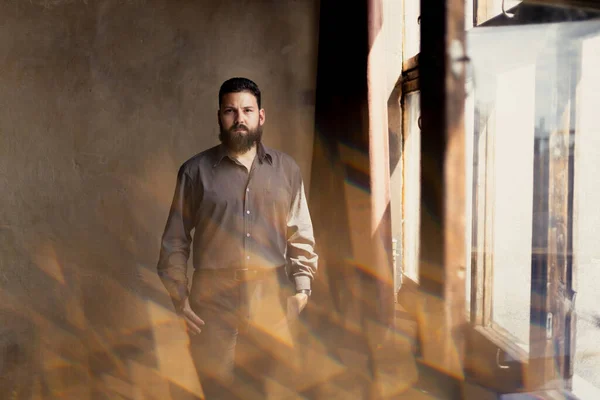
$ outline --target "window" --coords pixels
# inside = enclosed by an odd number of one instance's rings
[[[543,388],[571,389],[580,398],[600,398],[600,314],[597,310],[598,296],[594,283],[600,280],[600,246],[596,245],[600,219],[600,124],[593,114],[600,103],[600,25],[598,5],[590,0],[561,1],[580,4],[586,8],[551,6],[559,1],[467,0],[464,16],[467,33],[467,57],[470,73],[466,80],[465,119],[466,207],[468,211],[466,231],[467,245],[465,299],[470,319],[465,366],[466,379],[501,393],[533,391]],[[419,220],[423,213],[422,151],[425,138],[421,136],[421,96],[426,97],[427,89],[419,80],[431,66],[421,59],[420,47],[434,44],[421,39],[419,2],[406,1],[404,6],[405,16],[402,86],[403,137],[402,268],[407,282],[421,290],[428,277],[419,267],[419,260],[428,253],[427,218]],[[459,177],[440,177],[449,186]],[[429,133],[433,133],[431,126],[423,128]],[[445,86],[446,94],[454,89]]]
[[[471,375],[488,382],[499,390],[516,391],[532,391],[547,386],[566,387],[582,398],[600,398],[600,356],[596,353],[600,337],[597,289],[593,283],[600,278],[600,255],[596,232],[600,223],[600,179],[600,122],[592,115],[600,100],[600,21],[590,21],[545,23],[525,26],[487,27],[476,28],[468,32],[468,52],[473,68],[474,123],[472,149],[473,161],[470,304],[472,321],[477,333],[470,342]]]

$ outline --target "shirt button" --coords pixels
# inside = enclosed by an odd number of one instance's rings
[[[247,209],[246,214],[250,214],[250,210],[248,210]]]
[[[249,192],[250,190],[250,188],[246,188],[246,192]]]
[[[250,237],[250,233],[247,233],[246,236],[249,237]]]

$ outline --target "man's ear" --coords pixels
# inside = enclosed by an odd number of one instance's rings
[[[264,124],[266,116],[265,114],[265,110],[264,109],[260,109],[259,114],[259,124],[262,126]]]

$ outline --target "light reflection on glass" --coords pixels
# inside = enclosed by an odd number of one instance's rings
[[[475,120],[472,169],[474,198],[472,209],[473,226],[473,260],[491,274],[491,312],[488,327],[501,333],[526,352],[532,351],[530,334],[542,324],[535,322],[535,298],[547,288],[555,288],[568,299],[573,290],[577,292],[575,332],[568,327],[569,310],[559,305],[562,299],[548,298],[549,308],[557,318],[566,318],[565,332],[554,333],[554,337],[563,339],[572,334],[575,341],[575,375],[573,379],[573,392],[582,398],[596,398],[600,392],[600,313],[597,306],[599,298],[594,283],[600,281],[600,247],[597,242],[600,219],[600,123],[594,114],[600,102],[600,21],[505,27],[478,28],[468,32],[468,49],[473,68],[471,82],[474,87],[475,105],[474,115],[467,110],[467,117]],[[533,271],[557,270],[557,274],[531,276]]]

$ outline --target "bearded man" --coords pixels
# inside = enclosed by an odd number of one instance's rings
[[[317,256],[314,251],[314,235],[299,167],[290,156],[262,144],[262,129],[265,122],[265,110],[261,108],[261,94],[257,85],[247,78],[232,78],[223,83],[219,92],[218,122],[220,127],[220,144],[196,155],[184,163],[179,169],[174,197],[162,239],[158,273],[170,296],[177,312],[186,322],[190,336],[190,348],[207,399],[223,399],[234,393],[247,399],[250,392],[240,393],[245,382],[234,379],[237,375],[249,377],[267,374],[256,353],[249,350],[236,362],[240,355],[241,338],[251,337],[255,349],[265,353],[277,348],[280,343],[279,332],[286,322],[297,317],[307,304],[311,291],[311,284],[317,269]],[[187,277],[187,264],[191,248],[193,248],[193,278],[190,286]],[[235,364],[243,368],[238,375]]]

